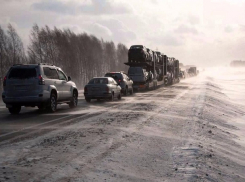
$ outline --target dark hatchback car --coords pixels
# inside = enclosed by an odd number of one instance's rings
[[[105,77],[111,77],[119,84],[121,88],[121,92],[125,95],[128,95],[128,93],[133,94],[133,81],[123,72],[109,72],[111,73],[107,73],[106,72]]]
[[[91,99],[96,99],[98,100],[103,99],[107,99],[113,101],[115,97],[116,98],[119,100],[121,99],[121,88],[113,78],[109,77],[98,77],[90,80],[88,84],[84,87],[84,92],[85,100],[90,103]]]
[[[147,51],[147,48],[145,46],[141,45],[134,45],[132,46],[131,46],[128,52],[128,62],[146,62],[149,58],[150,57]]]

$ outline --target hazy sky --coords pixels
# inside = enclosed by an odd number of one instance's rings
[[[5,29],[10,22],[16,29],[27,47],[29,40],[29,34],[32,26],[35,22],[40,26],[48,25],[49,27],[68,28],[77,33],[84,32],[95,35],[106,40],[111,40],[117,43],[121,42],[129,46],[133,44],[142,44],[154,50],[157,49],[167,55],[178,59],[185,64],[195,64],[200,66],[227,65],[231,60],[238,59],[245,60],[245,21],[245,0],[0,0],[0,25]]]

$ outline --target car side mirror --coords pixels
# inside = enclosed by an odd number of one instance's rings
[[[68,77],[68,81],[71,81],[71,77],[69,75]]]

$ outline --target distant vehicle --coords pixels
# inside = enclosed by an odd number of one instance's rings
[[[88,84],[84,87],[84,92],[85,100],[90,103],[91,99],[98,99],[96,100],[104,99],[108,99],[112,101],[116,98],[119,100],[121,100],[121,88],[118,84],[113,78],[109,77],[98,77],[90,80]]]
[[[106,72],[105,77],[111,77],[120,85],[121,89],[121,93],[122,93],[126,96],[129,92],[132,96],[133,92],[133,80],[132,80],[123,72],[109,72],[111,73],[107,73]]]
[[[180,71],[179,76],[180,78],[185,79],[186,77],[184,71]]]
[[[197,75],[197,71],[196,67],[192,66],[194,67],[190,67],[188,71],[188,74],[191,76],[196,76]]]
[[[77,106],[78,102],[78,91],[75,83],[71,81],[71,78],[64,73],[60,68],[52,65],[39,63],[41,64],[21,64],[12,66],[5,77],[3,82],[3,86],[4,90],[2,94],[3,101],[11,114],[18,114],[21,110],[21,106],[27,106],[33,107],[37,106],[40,110],[47,108],[52,112],[55,112],[57,108],[57,104],[66,103],[72,108]]]
[[[135,45],[131,46],[128,52],[128,62],[147,62],[148,58],[149,60],[149,55],[145,46],[141,45]]]

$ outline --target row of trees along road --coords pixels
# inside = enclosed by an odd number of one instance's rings
[[[102,76],[109,71],[127,71],[127,66],[123,65],[127,60],[127,56],[128,50],[126,46],[120,43],[116,46],[112,41],[108,42],[85,33],[77,34],[68,29],[62,30],[55,27],[51,29],[47,26],[41,28],[35,24],[32,28],[30,35],[30,42],[25,52],[22,41],[11,24],[10,24],[5,32],[0,25],[0,77],[3,78],[12,64],[23,64],[28,63],[32,64],[37,63],[47,63],[55,65],[62,68],[66,74],[70,76],[80,89],[93,77]],[[2,87],[2,80],[1,85]]]

